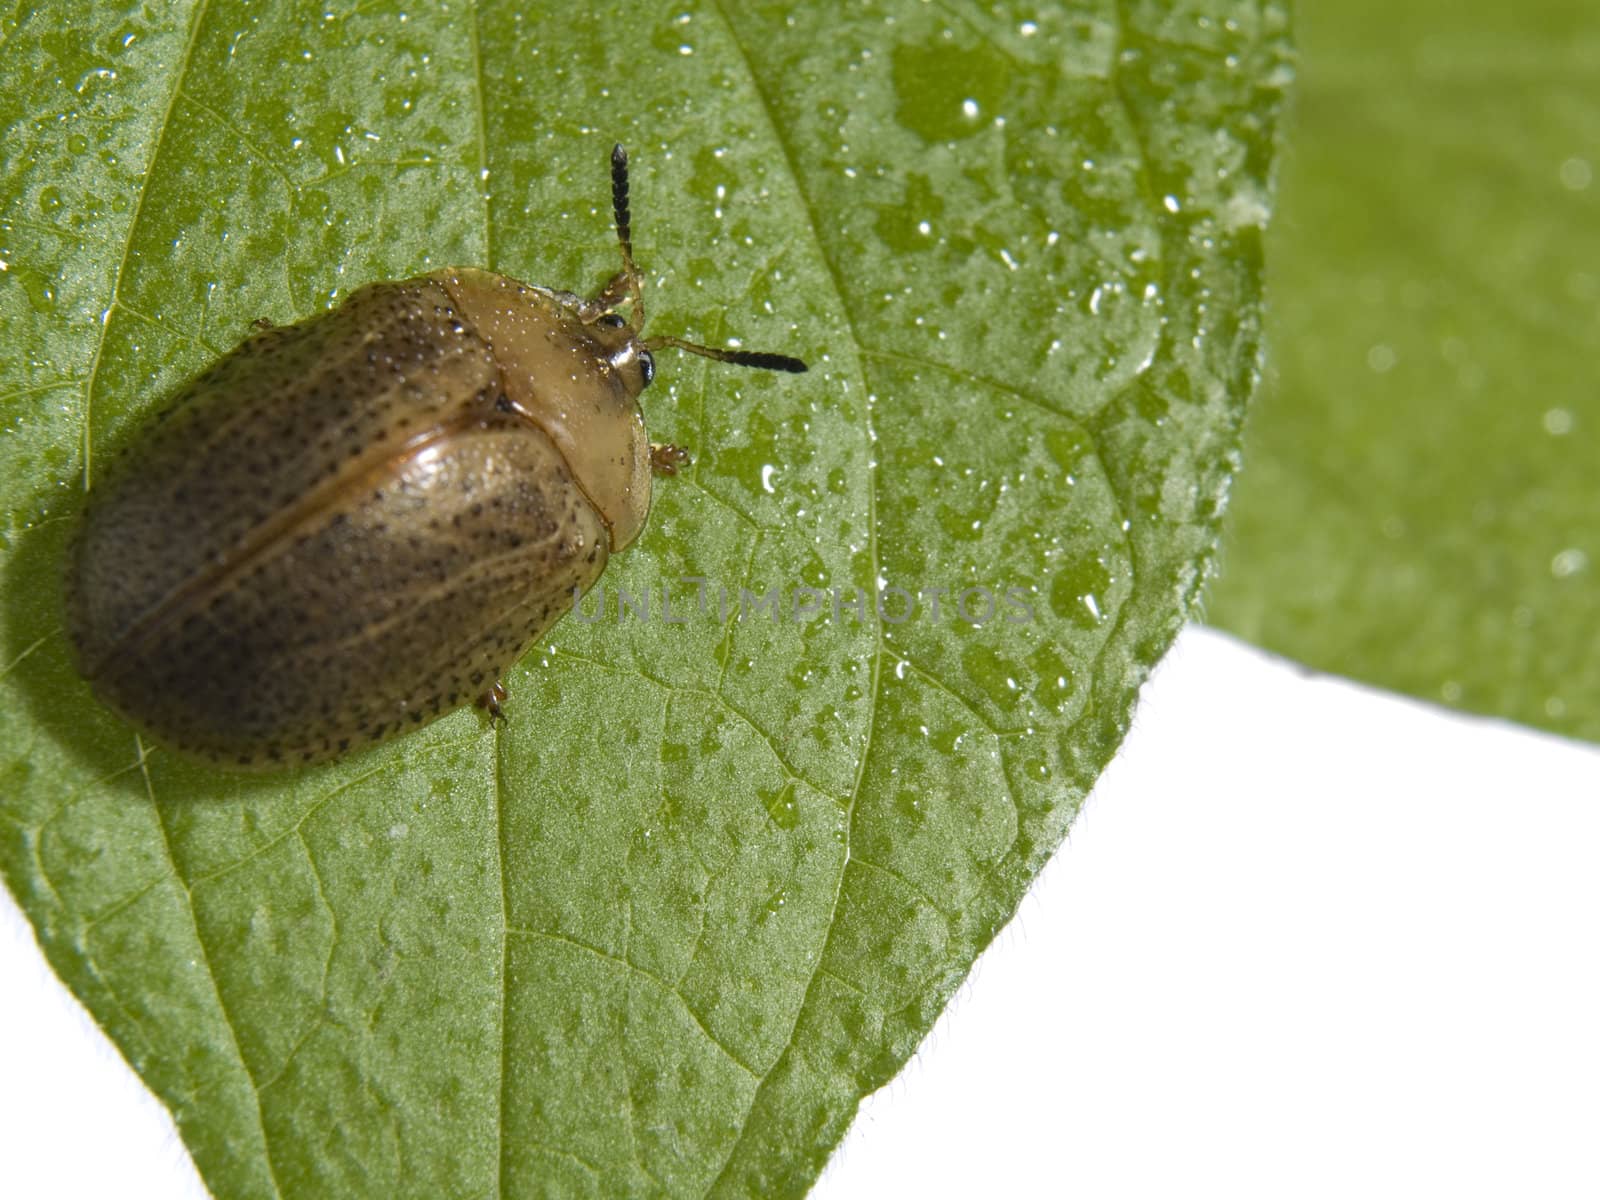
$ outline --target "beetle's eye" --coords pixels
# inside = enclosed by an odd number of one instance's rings
[[[649,350],[642,350],[639,359],[643,382],[643,386],[647,386],[654,380],[656,367],[653,356]]]
[[[624,318],[619,314],[613,312],[602,315],[599,319],[598,323],[603,326],[610,328],[621,328],[625,326],[626,322]]]

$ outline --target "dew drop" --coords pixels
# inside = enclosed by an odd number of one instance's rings
[[[1564,187],[1572,191],[1582,191],[1590,186],[1593,176],[1592,168],[1587,160],[1575,156],[1564,160],[1559,169],[1559,178]]]
[[[1552,558],[1550,569],[1553,577],[1557,579],[1569,578],[1585,570],[1588,564],[1588,556],[1582,549],[1570,547],[1560,551]]]

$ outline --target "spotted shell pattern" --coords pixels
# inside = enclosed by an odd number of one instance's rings
[[[608,529],[551,439],[507,398],[524,380],[507,380],[490,343],[462,315],[442,274],[361,288],[330,314],[255,334],[187,386],[96,482],[68,559],[67,623],[79,668],[105,701],[174,749],[238,769],[318,762],[417,726],[485,692],[603,572],[609,553]]]

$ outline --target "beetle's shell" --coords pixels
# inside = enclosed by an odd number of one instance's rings
[[[96,480],[67,567],[67,626],[80,669],[107,703],[168,746],[237,768],[313,763],[415,727],[483,693],[600,576],[609,555],[609,530],[551,437],[506,397],[530,386],[526,377],[508,380],[492,345],[461,317],[441,275],[362,288],[331,313],[254,335],[192,383]],[[549,300],[549,339],[583,337],[580,326]]]

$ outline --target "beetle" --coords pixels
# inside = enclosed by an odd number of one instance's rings
[[[688,457],[681,448],[649,443],[638,397],[656,374],[653,352],[668,346],[745,367],[800,373],[806,364],[786,355],[714,348],[663,335],[645,338],[642,274],[632,258],[627,153],[617,144],[611,154],[612,201],[623,266],[592,298],[522,283],[478,268],[447,268],[406,280],[365,285],[328,312],[282,328],[263,321],[242,343],[180,389],[94,481],[66,558],[66,625],[77,669],[104,702],[161,744],[229,768],[262,770],[325,761],[417,728],[475,699],[498,718],[505,693],[499,679],[639,535],[649,514],[652,474],[672,474]]]

